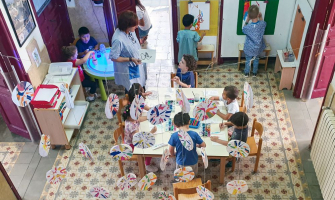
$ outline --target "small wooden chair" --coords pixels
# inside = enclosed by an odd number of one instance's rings
[[[239,111],[242,112],[246,113],[247,110],[245,105],[244,104],[244,94],[243,92],[241,102],[241,106],[239,107]]]
[[[76,46],[77,41],[81,38],[78,38],[74,40],[73,43],[70,43],[70,46]]]
[[[193,71],[194,75],[195,84],[195,88],[198,88],[198,73],[195,71]],[[175,73],[171,73],[171,88],[175,87],[174,86],[174,81],[172,79],[177,75]]]
[[[204,184],[202,184],[201,178],[196,178],[188,182],[173,183],[174,196],[175,196],[177,200],[196,200],[201,199],[197,193],[196,188],[197,186],[201,185],[209,190],[211,190],[211,181],[209,180]]]
[[[248,136],[247,141],[248,146],[249,144],[250,150],[249,156],[256,156],[256,160],[254,168],[254,172],[256,173],[258,168],[261,152],[262,146],[262,141],[263,127],[261,123],[257,122],[257,120],[258,119],[254,118],[253,123],[251,134],[251,137],[249,137]],[[260,138],[259,137],[258,147],[257,145],[254,136],[255,131],[256,129],[258,133]]]
[[[129,105],[129,97],[127,93],[125,96],[125,97],[119,100],[119,109],[117,113],[117,116],[118,120],[117,124],[120,124],[121,123],[124,128],[124,121],[122,119],[122,114],[124,107],[126,107],[128,103]]]

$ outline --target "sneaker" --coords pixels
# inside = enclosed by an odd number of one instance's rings
[[[227,168],[231,168],[232,166],[232,161],[229,161],[226,165],[225,167]]]
[[[257,75],[257,73],[253,73],[253,77],[256,77]]]
[[[158,170],[158,168],[154,166],[150,165],[146,165],[145,167],[147,171],[152,172],[157,172]]]
[[[95,101],[96,97],[95,94],[93,97],[91,96],[86,97],[86,101],[90,102]]]
[[[245,75],[244,73],[245,77],[249,77],[249,73],[245,73]]]

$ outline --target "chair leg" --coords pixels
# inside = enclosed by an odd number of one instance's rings
[[[123,165],[121,160],[118,161],[118,162],[121,174],[122,176],[126,175],[124,173]]]
[[[258,152],[256,156],[256,160],[254,168],[254,173],[256,173],[258,168],[260,157],[260,152]]]
[[[236,163],[236,158],[233,158],[232,161],[232,172],[234,172]]]

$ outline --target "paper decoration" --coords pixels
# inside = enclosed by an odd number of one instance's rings
[[[251,87],[248,82],[245,82],[244,87],[244,103],[245,103],[244,105],[246,106],[247,110],[251,109],[253,105],[253,92]]]
[[[93,155],[92,154],[88,147],[84,144],[83,143],[79,143],[79,149],[82,154],[91,161],[94,161]]]
[[[194,108],[193,113],[194,118],[198,120],[199,121],[203,121],[212,117],[215,115],[218,109],[215,101],[207,100],[205,101],[200,103]]]
[[[178,105],[183,106],[184,102],[183,101],[183,93],[181,89],[176,89],[176,101]]]
[[[171,114],[171,110],[168,105],[164,104],[160,104],[151,108],[148,113],[147,118],[150,123],[154,125],[160,124],[168,120],[169,119]]]
[[[189,134],[185,131],[181,130],[179,130],[178,135],[178,137],[183,146],[189,151],[193,150],[194,146],[193,140],[192,139]]]
[[[182,96],[183,100],[184,103],[182,107],[182,112],[185,113],[189,113],[190,111],[190,103],[184,93],[183,94]]]
[[[67,173],[66,168],[60,167],[56,167],[52,169],[47,172],[46,175],[47,181],[51,184],[56,184],[62,180],[62,179],[66,177]]]
[[[17,84],[12,93],[12,100],[17,106],[24,107],[28,105],[31,101],[32,100],[34,95],[34,91],[33,87],[29,82],[21,81],[21,82]]]
[[[169,158],[170,154],[168,149],[164,149],[163,152],[160,163],[160,167],[162,171],[164,171]]]
[[[201,151],[202,159],[203,160],[205,169],[207,169],[208,165],[208,158],[204,147],[201,147]]]
[[[197,30],[195,31],[202,30],[209,30],[210,22],[210,3],[200,2],[194,2],[190,4],[188,4],[188,13],[194,16],[194,21],[191,30]]]
[[[145,105],[144,98],[142,96],[138,95],[136,95],[130,107],[130,115],[132,119],[137,120],[140,116],[142,112]]]
[[[140,58],[143,63],[155,63],[156,55],[156,50],[150,49],[140,49],[139,54],[140,52]]]
[[[196,188],[196,190],[197,192],[200,197],[204,200],[213,200],[214,198],[214,194],[206,188],[200,185]]]
[[[37,48],[35,48],[32,53],[32,57],[36,65],[36,67],[40,67],[39,66],[41,63],[41,59],[39,54]]]
[[[140,132],[135,134],[134,133],[133,140],[133,145],[138,148],[145,149],[151,147],[155,144],[155,137],[152,133],[148,132]]]
[[[119,179],[118,178],[117,185],[121,190],[127,190],[134,186],[136,183],[136,175],[132,173],[130,173],[124,176]]]
[[[39,154],[43,157],[49,156],[48,155],[50,148],[50,136],[48,136],[43,134],[42,133],[40,142],[39,147]]]
[[[97,187],[93,187],[90,189],[90,193],[93,197],[97,198],[101,198],[106,199],[110,197],[110,192],[103,188],[104,187],[99,187],[95,186]]]
[[[243,180],[234,180],[232,181],[227,183],[227,191],[231,194],[235,195],[236,194],[240,194],[246,192],[248,190],[248,186],[246,182]]]
[[[148,188],[155,184],[155,183],[157,180],[157,176],[152,172],[151,172],[147,174],[138,182],[138,189],[143,190],[148,190]]]
[[[176,200],[176,199],[173,195],[169,194],[164,191],[160,192],[159,191],[159,195],[158,199],[167,200]]]
[[[176,100],[177,104],[181,106],[183,114],[184,113],[189,113],[190,109],[190,104],[187,98],[184,93],[183,93],[181,89],[177,89],[176,92]]]
[[[264,20],[265,18],[265,14],[267,2],[263,1],[256,1],[252,0],[254,1],[245,1],[244,6],[243,18],[242,27],[242,29],[244,25],[248,16],[248,10],[251,5],[257,5],[259,8],[259,10],[262,14]]]
[[[112,156],[114,161],[123,160],[127,160],[131,158],[133,154],[131,146],[130,146],[126,144],[119,144],[121,145],[116,145],[112,147],[110,151],[110,155]]]
[[[65,98],[67,107],[71,109],[74,108],[74,104],[73,100],[70,95],[68,89],[63,85],[65,84],[61,84],[60,87],[59,86],[61,92],[65,94]]]
[[[105,108],[105,112],[106,116],[108,119],[112,119],[117,113],[119,109],[119,97],[115,94],[111,93],[108,98],[106,102]]]
[[[188,166],[188,167],[179,168],[174,171],[174,179],[177,181],[182,182],[186,182],[190,181],[194,178],[195,174],[192,169],[192,168]]]
[[[228,142],[227,149],[227,153],[228,151],[230,155],[234,157],[246,157],[248,156],[250,152],[250,148],[248,144],[242,141],[238,140],[232,140]]]

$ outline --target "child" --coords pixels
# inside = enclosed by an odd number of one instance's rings
[[[197,62],[193,56],[191,55],[183,55],[183,56],[180,62],[179,63],[176,75],[172,80],[178,84],[179,84],[180,87],[187,88],[194,88],[195,86],[195,80],[193,70],[195,70],[197,66]]]
[[[262,15],[259,11],[259,10],[258,6],[254,5],[253,5],[249,7],[248,12],[248,16],[244,26],[242,30],[243,32],[246,36],[246,38],[244,46],[244,51],[246,59],[244,74],[245,74],[245,78],[249,76],[250,68],[250,62],[252,58],[255,58],[253,62],[253,77],[256,77],[257,75],[259,60],[259,54],[263,52],[266,47],[263,37],[266,26],[266,22],[264,21],[263,20]],[[253,22],[249,24],[250,18]]]
[[[129,99],[129,103],[131,104],[135,98],[136,95],[140,95],[145,99],[147,98],[145,97],[149,95],[153,93],[151,92],[145,92],[144,88],[138,83],[133,83],[132,86],[128,92]],[[150,107],[146,104],[145,103],[144,110],[145,110],[149,111]]]
[[[81,27],[80,29],[79,27],[78,33],[80,37],[80,40],[77,41],[76,46],[78,50],[78,54],[79,58],[81,58],[85,56],[89,51],[96,50],[98,49],[98,44],[96,40],[92,37],[90,36],[89,29],[85,27]]]
[[[140,44],[142,44],[147,40],[149,31],[152,27],[152,26],[148,13],[145,8],[142,4],[140,0],[135,0],[136,8],[136,13],[138,17],[139,23],[139,28],[138,26],[140,40]]]
[[[198,61],[197,52],[197,43],[201,41],[205,35],[205,32],[202,33],[201,38],[199,35],[196,31],[191,31],[192,25],[194,20],[194,16],[189,14],[185,14],[183,18],[183,24],[185,28],[185,30],[180,30],[177,35],[176,39],[179,44],[178,61],[181,61],[182,57],[184,54],[188,54],[192,55],[195,59],[197,61]]]
[[[169,145],[169,151],[171,156],[176,155],[176,164],[177,162],[176,168],[180,168],[189,166],[192,167],[193,171],[196,175],[198,171],[198,155],[196,149],[196,147],[206,147],[206,144],[196,132],[192,131],[189,130],[190,115],[187,113],[178,112],[174,117],[173,124],[180,130],[187,131],[188,135],[189,134],[193,141],[194,145],[193,150],[189,151],[184,147],[180,141],[178,136],[178,132],[173,133],[168,143]],[[176,149],[176,154],[174,151],[175,147]]]
[[[236,99],[238,95],[239,91],[238,90],[235,86],[226,86],[223,91],[222,96],[215,96],[208,98],[211,100],[219,100],[224,102],[225,107],[227,107],[227,114],[224,114],[219,111],[221,110],[218,110],[216,114],[225,120],[229,120],[233,114],[239,112],[239,107],[238,103]]]
[[[146,116],[142,116],[137,120],[133,120],[130,115],[130,105],[127,105],[123,114],[123,116],[125,123],[124,139],[124,143],[130,145],[134,151],[134,146],[132,142],[132,141],[134,134],[138,133],[139,131],[140,122],[147,120],[147,118]],[[158,171],[158,168],[154,166],[150,165],[150,164],[152,157],[146,157],[145,160],[146,170],[150,172],[154,172]],[[156,126],[154,126],[150,132],[154,134],[157,130]]]
[[[89,51],[83,58],[79,59],[77,59],[78,55],[77,47],[75,46],[64,46],[63,48],[62,46],[62,51],[65,57],[65,58],[68,62],[72,62],[73,66],[73,67],[77,67],[81,82],[83,87],[90,87],[90,89],[89,96],[85,100],[90,102],[95,100],[97,96],[96,91],[96,83],[90,80],[89,76],[85,74],[84,73],[80,65],[84,64],[89,58],[92,52],[94,51]]]

